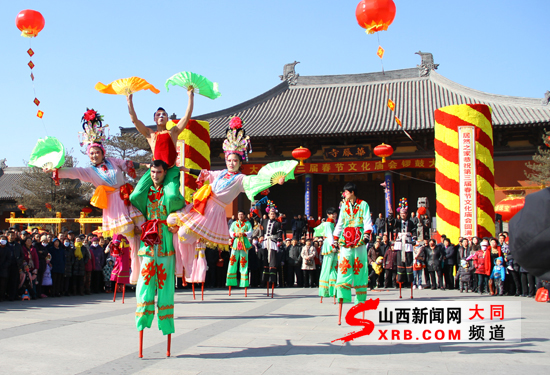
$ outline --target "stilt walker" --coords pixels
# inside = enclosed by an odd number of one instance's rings
[[[263,248],[260,254],[261,255],[260,260],[263,265],[263,281],[266,282],[267,288],[267,295],[269,298],[269,289],[271,283],[271,298],[273,298],[274,288],[277,281],[277,252],[279,251],[278,244],[282,239],[282,225],[277,219],[277,211],[272,207],[269,212],[269,218],[264,220],[262,233],[264,240],[262,244]]]
[[[250,222],[245,219],[245,215],[243,211],[238,211],[238,220],[233,222],[229,231],[232,240],[231,253],[229,260],[229,265],[227,273],[226,283],[229,288],[229,295],[231,295],[231,286],[237,286],[237,270],[240,274],[240,280],[239,285],[241,288],[245,288],[245,294],[249,285],[248,258],[248,251],[252,246],[249,239],[252,235],[252,226]]]
[[[336,293],[339,304],[339,313],[338,324],[341,324],[342,307],[344,302],[351,302],[351,289],[355,287],[355,305],[365,301],[367,296],[368,276],[368,262],[366,244],[372,230],[372,225],[369,206],[366,202],[356,198],[356,187],[354,183],[349,183],[344,186],[344,196],[345,200],[341,207],[340,213],[337,224],[334,230],[334,242],[340,248],[336,288]]]
[[[413,242],[412,235],[416,230],[417,226],[411,220],[407,218],[408,212],[408,205],[406,197],[400,200],[398,211],[400,216],[396,223],[397,236],[394,246],[395,251],[397,251],[397,282],[399,283],[400,291],[400,299],[401,297],[401,289],[403,283],[409,283],[411,290],[411,300],[413,296],[412,282],[414,278],[412,266],[414,261],[413,250]]]
[[[136,325],[140,334],[139,357],[142,358],[143,330],[151,327],[155,311],[155,293],[157,297],[158,319],[158,326],[164,335],[168,335],[167,350],[167,356],[170,356],[171,335],[174,331],[174,300],[175,284],[174,280],[175,270],[175,253],[173,245],[173,232],[177,232],[177,228],[169,229],[166,223],[166,219],[170,213],[182,208],[184,204],[184,199],[179,190],[179,170],[175,168],[168,168],[167,164],[161,160],[155,160],[151,166],[150,173],[143,176],[130,197],[131,202],[143,213],[147,220],[142,227],[142,246],[137,254],[142,257],[141,268],[136,291],[137,306],[136,313]]]
[[[323,246],[321,252],[323,259],[319,282],[319,295],[322,301],[323,297],[330,297],[335,296],[335,290],[337,274],[338,254],[337,247],[333,246],[334,242],[333,233],[338,214],[334,208],[332,207],[327,209],[327,221],[321,224],[314,229],[314,237],[323,237]]]
[[[122,284],[122,303],[124,303],[125,286],[130,280],[129,274],[130,262],[130,252],[131,250],[127,238],[119,234],[115,234],[111,243],[111,254],[116,258],[115,265],[112,271],[110,280],[115,282],[113,302],[116,300],[117,286]]]
[[[170,215],[167,220],[168,225],[179,227],[178,235],[180,242],[180,246],[192,246],[198,242],[201,248],[211,247],[229,250],[230,236],[226,220],[225,207],[230,204],[243,191],[251,201],[262,191],[276,184],[282,184],[286,181],[294,178],[294,169],[298,163],[294,161],[287,161],[270,163],[260,169],[257,175],[247,176],[240,173],[239,169],[251,150],[250,140],[245,134],[241,119],[237,117],[233,117],[226,132],[226,139],[223,144],[227,169],[219,171],[197,170],[182,167],[183,171],[198,175],[197,183],[200,187],[194,194],[192,204],[187,205],[184,209]],[[203,267],[193,262],[192,279],[196,279],[195,275],[201,272],[206,272],[206,260]],[[201,258],[200,252],[196,259]]]

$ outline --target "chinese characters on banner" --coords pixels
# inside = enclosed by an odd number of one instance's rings
[[[317,193],[318,200],[317,204],[318,210],[318,217],[323,217],[322,203],[323,199],[322,192],[323,192],[322,187],[322,185],[318,185],[318,195]]]
[[[305,173],[314,174],[331,174],[354,173],[379,172],[387,170],[435,168],[435,158],[420,158],[418,159],[410,159],[388,160],[383,164],[381,160],[375,161],[372,160],[368,161],[331,162],[311,163],[304,163],[304,166],[298,166],[295,170],[296,175]],[[260,168],[266,164],[243,164],[242,169],[244,174],[248,175],[253,174],[257,174]]]
[[[477,235],[477,210],[476,191],[477,193],[476,174],[475,131],[474,126],[458,126],[459,142],[459,170],[460,224],[460,236],[472,237]]]
[[[357,145],[359,146],[354,146],[336,147],[338,146],[331,147],[327,147],[323,149],[323,155],[326,160],[364,159],[371,157],[371,152],[369,146]]]
[[[312,186],[312,182],[313,176],[311,175],[306,175],[305,180],[305,214],[308,218],[311,214],[311,206]]]

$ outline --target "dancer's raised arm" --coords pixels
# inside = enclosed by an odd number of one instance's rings
[[[133,94],[131,94],[127,96],[127,98],[128,108],[132,123],[134,124],[136,128],[146,139],[150,138],[152,132],[142,121],[138,119],[133,105]]]
[[[192,115],[194,104],[194,93],[193,88],[189,88],[187,92],[189,99],[187,109],[185,115],[179,121],[176,126],[177,127],[172,128],[171,132],[177,132],[176,137],[184,130],[186,126]]]

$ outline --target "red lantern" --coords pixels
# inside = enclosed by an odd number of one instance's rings
[[[367,33],[370,34],[383,30],[387,30],[388,26],[393,22],[396,12],[396,7],[393,0],[362,0],[358,5],[356,9],[356,17],[357,21],[362,28],[365,28]]]
[[[300,147],[293,150],[292,152],[292,156],[296,159],[300,161],[300,166],[304,166],[303,161],[311,157],[311,153],[309,149],[308,149],[301,146]]]
[[[386,161],[385,157],[390,157],[393,153],[394,152],[393,148],[389,145],[383,143],[380,145],[376,146],[373,150],[374,154],[377,156],[382,158],[382,162],[385,163]]]
[[[269,189],[264,189],[266,190],[263,190],[260,194],[265,196],[269,195],[270,191]]]
[[[18,29],[22,31],[22,36],[30,38],[37,36],[40,31],[44,28],[45,24],[45,20],[41,13],[33,10],[28,9],[22,11],[17,15],[16,20],[16,25]]]
[[[92,212],[92,208],[88,207],[86,207],[81,210],[86,216]]]
[[[51,213],[52,210],[52,205],[50,203],[46,203],[45,206]]]
[[[22,212],[24,214],[27,209],[24,205],[21,204],[17,206]]]
[[[522,209],[525,203],[525,197],[521,195],[510,195],[498,203],[495,208],[495,212],[501,215],[504,222],[509,222],[512,218],[516,214]]]

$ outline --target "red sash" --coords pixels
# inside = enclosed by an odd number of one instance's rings
[[[159,233],[161,223],[162,224],[166,224],[166,220],[161,220],[155,219],[153,220],[149,220],[142,224],[141,227],[142,231],[140,239],[148,246],[153,247],[153,246],[161,243],[161,239]]]
[[[357,245],[361,239],[361,232],[360,228],[356,227],[347,227],[349,228],[345,228],[343,233],[345,242],[345,247],[349,248],[353,248],[358,246]]]

